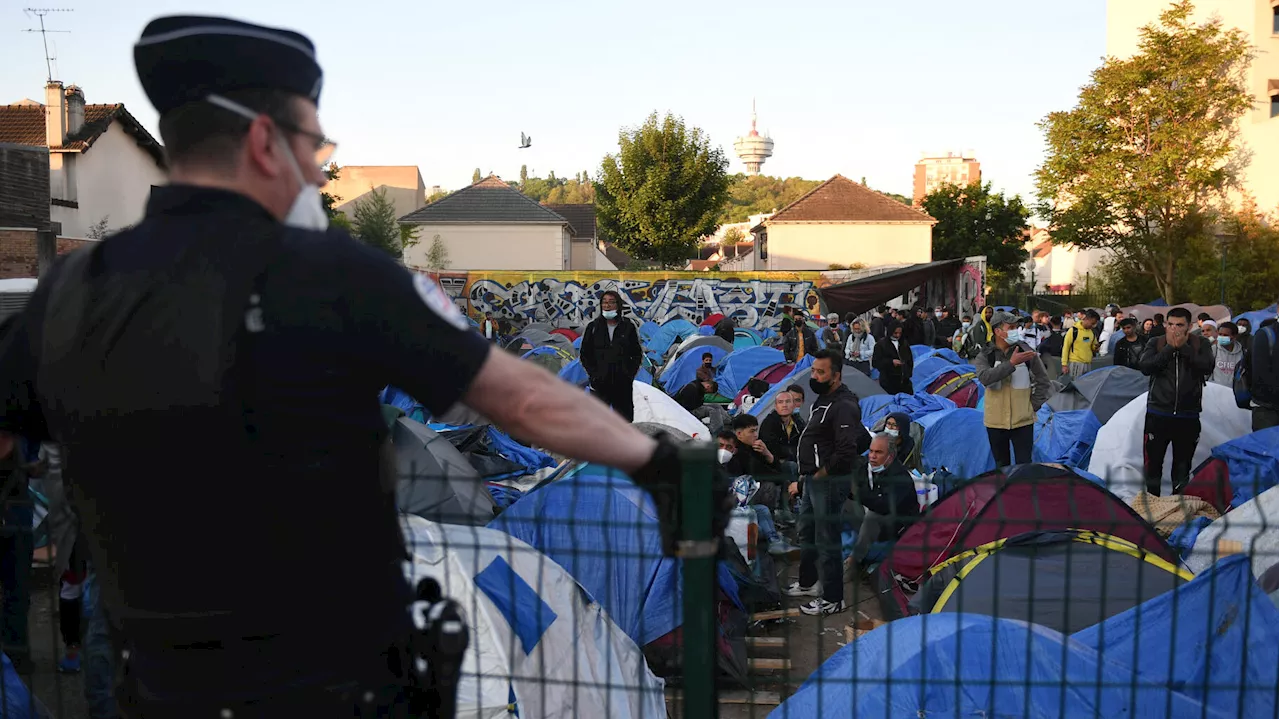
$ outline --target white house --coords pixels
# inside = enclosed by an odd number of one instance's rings
[[[839,175],[831,178],[751,229],[754,248],[751,270],[827,270],[833,265],[848,266],[853,264],[869,267],[888,265],[926,263],[933,261],[931,231],[936,221],[927,214]]]
[[[0,143],[48,148],[49,153],[50,221],[61,224],[60,236],[75,238],[89,237],[92,228],[118,229],[138,222],[142,217],[152,187],[166,182],[164,153],[160,144],[121,104],[85,104],[84,92],[74,85],[65,87],[58,80],[46,84],[45,104],[27,100],[0,107]]]
[[[400,218],[400,224],[417,227],[419,242],[405,251],[404,264],[413,269],[558,271],[576,269],[572,267],[572,242],[575,231],[567,219],[514,189],[495,175],[490,176]],[[431,268],[428,256],[437,237],[445,250],[448,263],[445,268]]]

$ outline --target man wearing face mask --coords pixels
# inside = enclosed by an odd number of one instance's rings
[[[622,301],[618,292],[607,290],[600,295],[600,316],[593,320],[584,331],[580,348],[580,357],[583,368],[587,373],[593,391],[627,421],[631,422],[634,416],[633,395],[633,384],[642,362],[643,352],[635,324],[621,317]]]
[[[858,530],[854,547],[845,568],[845,575],[851,579],[861,573],[860,565],[875,542],[896,540],[921,514],[913,478],[910,473],[895,456],[892,436],[884,432],[871,439],[867,456],[856,458],[853,472],[855,505],[854,523]]]
[[[991,319],[994,341],[973,360],[978,381],[985,385],[984,418],[992,453],[999,468],[1011,465],[1010,444],[1013,448],[1012,463],[1021,464],[1031,461],[1036,413],[1048,398],[1049,381],[1045,368],[1038,355],[1023,343],[1023,331],[1014,315],[1004,312],[995,312]]]
[[[913,391],[911,377],[913,370],[913,355],[910,347],[904,336],[904,328],[901,324],[888,327],[886,338],[875,345],[872,361],[873,367],[880,371],[879,382],[882,388],[889,394],[905,393],[910,395]]]
[[[934,344],[934,348],[952,348],[952,342],[955,335],[961,328],[961,321],[955,318],[947,307],[940,307],[937,311],[937,327]]]
[[[851,322],[851,330],[845,346],[845,353],[846,362],[865,374],[870,375],[871,371],[871,360],[874,354],[875,340],[864,328],[864,323],[860,320],[856,319]]]
[[[154,188],[140,224],[60,259],[0,336],[0,428],[59,443],[68,487],[95,570],[118,661],[117,703],[125,717],[417,716],[426,696],[414,660],[437,645],[414,630],[414,594],[403,573],[407,554],[398,520],[389,431],[377,398],[381,388],[395,384],[438,415],[463,402],[515,436],[556,453],[619,467],[654,494],[666,552],[674,555],[680,523],[679,462],[672,444],[648,438],[602,404],[532,364],[491,348],[437,285],[327,224],[318,191],[332,146],[317,122],[321,74],[312,42],[298,33],[214,17],[162,17],[148,24],[133,51],[141,85],[158,111],[170,183]],[[338,577],[300,602],[298,577]],[[149,444],[149,462],[139,468],[132,449],[140,437]],[[728,492],[718,502],[712,531],[723,530]],[[175,582],[173,571],[194,567]]]

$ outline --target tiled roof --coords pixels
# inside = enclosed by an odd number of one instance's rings
[[[568,220],[575,231],[575,237],[579,239],[596,239],[596,209],[594,203],[584,204],[548,204],[543,206]]]
[[[508,185],[495,175],[491,176],[399,218],[400,222],[414,224],[449,223],[536,224],[568,224],[572,233],[574,228],[566,218],[543,206]]]
[[[619,269],[623,269],[632,262],[632,258],[628,254],[621,250],[611,243],[605,245],[604,253],[607,259]]]
[[[901,203],[885,195],[837,174],[779,211],[767,220],[765,224],[784,222],[897,222],[920,223],[934,222],[933,218],[926,213]]]
[[[114,121],[119,121],[123,130],[134,138],[140,147],[149,153],[160,165],[164,163],[163,151],[159,143],[125,108],[123,104],[86,104],[84,123],[77,132],[69,134],[65,143],[54,149],[87,151]],[[45,106],[31,103],[0,106],[0,142],[46,147]]]

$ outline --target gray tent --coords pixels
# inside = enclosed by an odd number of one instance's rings
[[[1048,399],[1047,404],[1055,411],[1091,409],[1100,422],[1104,424],[1121,408],[1140,395],[1148,390],[1148,379],[1140,371],[1126,367],[1110,366],[1091,371],[1073,381],[1067,382],[1061,391]]]
[[[399,417],[391,430],[397,470],[397,506],[400,511],[442,523],[484,526],[495,516],[496,506],[478,474],[471,464],[449,441],[422,424],[406,417]]]
[[[526,328],[510,340],[506,346],[508,350],[522,354],[529,349],[550,345],[561,349],[570,354],[574,352],[571,341],[566,337],[560,334],[553,334],[539,330]]]

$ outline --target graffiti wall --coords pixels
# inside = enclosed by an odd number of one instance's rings
[[[661,323],[679,316],[698,324],[708,313],[721,313],[734,319],[739,327],[766,329],[781,321],[781,306],[794,303],[817,313],[820,303],[817,288],[827,285],[822,272],[703,273],[699,272],[596,272],[530,273],[496,272],[444,273],[434,275],[461,309],[474,317],[493,311],[495,317],[515,318],[570,327],[583,326],[598,314],[598,297],[603,290],[617,290],[636,317]]]

